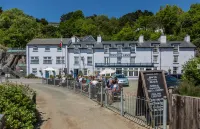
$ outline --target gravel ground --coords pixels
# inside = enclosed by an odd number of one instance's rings
[[[37,92],[37,108],[41,114],[41,119],[42,117],[41,123],[39,123],[38,128],[43,129],[142,129],[144,128],[140,126],[133,122],[128,120],[113,112],[105,108],[100,107],[97,103],[79,94],[76,94],[71,91],[69,91],[65,88],[52,86],[49,86],[41,84],[41,80],[39,79],[13,79],[10,81],[15,82],[20,82],[28,84]],[[127,89],[134,90],[134,86],[132,86],[127,88]]]

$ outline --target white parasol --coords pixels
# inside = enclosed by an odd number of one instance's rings
[[[43,70],[48,71],[54,71],[56,70],[50,67],[47,68]]]
[[[115,73],[115,70],[111,69],[106,69],[102,71],[101,70],[100,75],[105,74],[110,74]]]

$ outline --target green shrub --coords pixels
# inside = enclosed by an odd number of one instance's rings
[[[199,86],[195,86],[192,82],[187,81],[183,81],[176,90],[175,92],[176,92],[181,95],[192,96],[196,97],[200,97],[200,87]]]
[[[33,74],[30,74],[24,78],[39,78],[37,77]]]
[[[34,128],[34,124],[36,121],[36,106],[35,104],[24,92],[25,89],[19,86],[17,86],[14,84],[1,84],[0,87],[0,112],[1,114],[5,114],[6,122],[6,128],[11,129],[32,129]]]

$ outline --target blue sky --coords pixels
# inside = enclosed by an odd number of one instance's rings
[[[48,21],[53,22],[59,22],[60,16],[65,13],[72,11],[79,10],[79,9],[83,11],[86,16],[92,15],[95,14],[104,14],[110,17],[115,16],[115,17],[119,17],[123,15],[124,14],[138,10],[138,9],[145,10],[145,9],[153,12],[157,12],[161,6],[168,4],[173,5],[177,5],[183,9],[183,10],[187,11],[192,3],[200,3],[200,0],[0,0],[0,8],[1,6],[5,10],[13,8],[18,8],[22,10],[26,13],[35,17],[40,18],[46,18]]]

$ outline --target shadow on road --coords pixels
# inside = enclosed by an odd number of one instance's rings
[[[46,120],[42,118],[42,115],[47,113],[39,112],[37,109],[36,113],[37,121],[35,125],[35,128],[33,129],[40,129],[40,128],[43,123],[44,122],[50,120],[52,118],[47,118]]]

